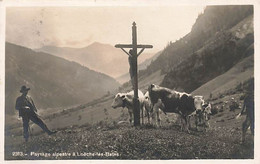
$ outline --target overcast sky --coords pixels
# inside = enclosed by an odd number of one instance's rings
[[[152,6],[140,7],[113,7],[109,6],[103,7],[95,7],[90,7],[12,7],[6,8],[6,41],[34,49],[49,45],[64,47],[84,47],[94,42],[106,43],[109,44],[114,45],[118,43],[131,43],[131,27],[134,20],[137,24],[137,38],[139,44],[152,44],[154,47],[151,52],[155,52],[164,48],[169,41],[174,41],[189,33],[199,13],[203,13],[204,6],[162,6],[156,7]]]

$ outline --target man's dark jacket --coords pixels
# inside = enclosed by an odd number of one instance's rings
[[[19,111],[19,117],[23,116],[27,113],[32,113],[37,112],[37,110],[33,101],[31,97],[27,96],[21,96],[17,98],[15,107],[17,111],[18,109]],[[26,106],[30,108],[28,109],[26,109]]]

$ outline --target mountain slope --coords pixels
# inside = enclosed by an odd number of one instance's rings
[[[207,41],[202,48],[197,51],[170,71],[167,74],[161,85],[167,86],[172,88],[177,87],[182,88],[188,92],[190,92],[199,87],[210,80],[226,72],[234,66],[239,62],[249,55],[253,55],[253,53],[249,54],[247,51],[250,46],[252,47],[251,53],[254,51],[254,46],[253,23],[252,16],[250,16],[241,21],[244,22],[239,26],[237,26],[237,31],[240,31],[240,33],[245,33],[240,38],[236,36],[237,32],[231,30],[227,30],[216,37],[214,37]],[[242,27],[246,27],[246,31],[242,32],[238,29],[244,28]]]
[[[104,74],[93,71],[74,62],[67,61],[61,58],[44,53],[37,53],[27,48],[8,43],[6,43],[6,84],[5,89],[6,113],[10,114],[14,112],[15,98],[21,94],[19,92],[21,85],[26,85],[31,88],[30,94],[33,98],[38,108],[45,108],[67,106],[85,102],[92,100],[105,94],[109,91],[116,89],[119,85],[114,79]]]
[[[160,85],[170,88],[174,88],[181,91],[192,92],[197,88],[218,76],[226,72],[242,60],[248,56],[248,49],[251,45],[251,51],[254,51],[254,40],[253,17],[253,6],[207,6],[203,14],[199,15],[190,33],[175,42],[170,42],[168,46],[163,51],[159,57],[148,66],[146,70],[140,71],[139,78],[144,79],[154,73],[154,72],[161,71],[161,75],[166,75]]]
[[[203,95],[207,99],[211,96],[216,97],[230,90],[234,89],[241,84],[245,83],[248,79],[252,78],[254,74],[254,56],[250,55],[237,64],[228,71],[225,73],[217,77],[198,88],[195,91],[191,92],[195,95]]]

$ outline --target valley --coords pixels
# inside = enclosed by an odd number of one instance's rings
[[[134,127],[129,124],[129,116],[126,108],[112,109],[111,104],[116,94],[131,91],[132,87],[129,81],[127,57],[122,52],[111,50],[107,54],[101,53],[104,49],[100,47],[100,43],[96,42],[88,47],[76,50],[66,47],[44,47],[36,51],[10,43],[6,43],[6,82],[5,159],[10,160],[25,160],[95,159],[228,159],[255,159],[255,139],[248,130],[245,143],[241,143],[242,124],[246,116],[237,117],[242,108],[246,90],[250,82],[254,81],[255,76],[254,23],[253,6],[245,5],[243,6],[207,6],[203,13],[199,15],[190,32],[175,42],[170,41],[168,45],[162,50],[141,62],[138,74],[139,89],[144,93],[148,90],[148,85],[155,84],[182,92],[186,92],[190,94],[203,96],[206,102],[212,104],[212,113],[209,121],[210,127],[205,131],[195,129],[195,120],[191,119],[192,125],[190,133],[181,131],[179,118],[178,114],[169,114],[159,113],[163,124],[159,127],[145,123],[139,127]],[[59,131],[50,137],[36,125],[30,123],[30,131],[31,137],[27,143],[24,142],[22,131],[22,122],[17,113],[13,108],[20,86],[24,83],[32,88],[32,96],[39,105],[39,115],[51,129]],[[232,98],[239,105],[234,111],[230,111],[230,107]],[[117,55],[115,65],[108,56]],[[115,74],[111,75],[111,70],[116,70]],[[20,152],[14,156],[13,152]],[[108,50],[112,47],[107,44]],[[94,55],[90,55],[92,51]]]

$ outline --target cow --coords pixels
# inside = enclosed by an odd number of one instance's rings
[[[206,128],[209,127],[209,123],[208,122],[210,118],[211,112],[211,105],[210,103],[206,104],[203,98],[203,96],[194,96],[194,102],[196,110],[196,120],[195,122],[196,126],[196,130],[198,126],[199,125],[203,126],[205,131],[206,131]],[[202,107],[202,109],[199,108]]]
[[[148,118],[148,122],[150,125],[150,118],[151,116],[153,121],[154,119],[156,124],[158,122],[160,126],[161,117],[160,119],[160,110],[165,107],[164,106],[160,99],[158,101],[156,104],[154,104],[155,107],[153,109],[153,105],[152,103],[150,99],[149,92],[147,91],[144,96],[145,97],[144,102],[144,108],[146,112],[146,114]],[[155,109],[154,111],[152,110]]]
[[[211,113],[212,114],[211,110],[212,108],[211,103],[206,104],[206,102],[203,106],[204,113],[206,114],[206,120],[209,120],[210,118]]]
[[[129,120],[130,124],[132,124],[133,112],[133,105],[134,91],[129,91],[131,92],[123,93],[118,93],[116,94],[114,99],[111,105],[114,109],[120,107],[126,107],[128,110],[129,116]],[[138,94],[140,105],[140,112],[142,112],[142,123],[143,121],[143,117],[144,105],[144,101],[145,99],[143,93],[139,90],[138,89]]]
[[[195,117],[195,123],[196,129],[198,132],[198,126],[202,126],[204,129],[202,130],[206,131],[207,130],[205,129],[210,127],[209,121],[211,113],[212,115],[211,110],[211,104],[209,103],[207,104],[203,104],[202,107],[204,109],[200,110],[197,110],[192,113],[188,118],[189,118],[189,127],[191,127],[190,123],[190,119],[191,117]]]
[[[180,92],[163,87],[153,84],[151,84],[148,89],[151,102],[153,106],[153,111],[157,110],[156,108],[156,104],[161,102],[163,104],[163,108],[162,109],[164,113],[176,113],[180,115],[182,124],[181,127],[182,130],[186,129],[189,134],[188,121],[188,116],[196,110],[195,104],[194,103],[194,99],[191,95],[184,92]],[[202,106],[198,108],[202,109]]]
[[[203,96],[195,96],[193,97],[194,99],[194,105],[196,110],[189,115],[188,116],[189,127],[191,127],[190,123],[191,121],[190,122],[191,117],[194,117],[195,118],[195,122],[196,128],[197,130],[198,125],[201,124],[203,116],[203,109],[204,101]]]
[[[148,122],[149,125],[150,123],[150,116],[152,112],[152,106],[149,95],[149,92],[146,92],[144,96],[144,108],[146,109],[145,112],[146,110],[145,116],[147,116]]]

